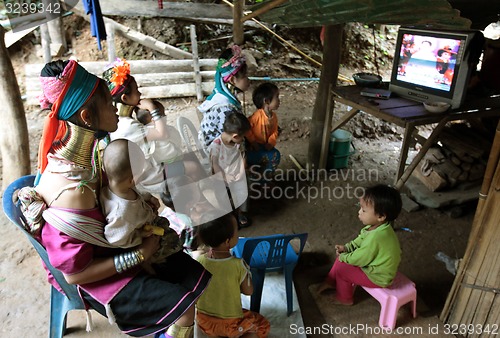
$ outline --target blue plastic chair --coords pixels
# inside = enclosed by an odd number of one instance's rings
[[[259,312],[265,275],[266,272],[279,271],[283,271],[285,276],[287,303],[287,317],[293,312],[292,274],[297,262],[306,242],[308,234],[306,233],[285,235],[281,234],[249,238],[240,238],[237,244],[233,249],[233,255],[239,258],[243,258],[249,265],[251,269],[254,289],[250,302],[250,308],[252,311]],[[290,241],[295,238],[301,239],[298,254],[291,246]]]
[[[78,293],[76,286],[68,284],[61,272],[53,267],[48,258],[45,248],[26,231],[23,225],[25,219],[20,210],[17,195],[17,191],[22,188],[28,186],[33,186],[35,175],[28,175],[20,178],[9,185],[4,193],[3,200],[3,208],[4,212],[11,222],[12,222],[25,234],[46,265],[65,294],[60,293],[57,289],[51,287],[50,319],[49,338],[60,338],[64,335],[66,328],[66,320],[68,311],[78,309],[84,310],[85,307]]]

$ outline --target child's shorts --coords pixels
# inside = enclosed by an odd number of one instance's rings
[[[268,336],[270,329],[270,324],[268,320],[258,313],[243,309],[243,318],[220,318],[211,316],[198,311],[196,315],[196,321],[201,330],[208,336],[239,337],[246,333],[256,333],[259,338],[264,338]]]

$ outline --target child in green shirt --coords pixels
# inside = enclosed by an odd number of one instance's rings
[[[337,289],[333,300],[335,304],[352,305],[355,285],[359,285],[373,288],[390,286],[396,274],[401,258],[401,251],[398,239],[391,224],[400,213],[402,205],[400,194],[396,189],[383,185],[376,185],[365,190],[365,194],[360,200],[360,209],[357,216],[364,225],[357,238],[343,245],[336,245],[337,259],[319,290],[320,293],[328,289]]]

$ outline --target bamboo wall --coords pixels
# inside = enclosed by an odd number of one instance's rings
[[[453,334],[468,337],[497,337],[500,333],[500,216],[500,123],[496,131],[496,135],[490,155],[483,184],[481,190],[478,205],[466,251],[444,308],[441,314],[441,321],[450,324],[450,329],[457,329]]]

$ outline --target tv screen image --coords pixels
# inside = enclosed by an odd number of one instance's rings
[[[460,51],[461,44],[461,40],[438,38],[420,35],[403,34],[402,38],[404,42],[402,43],[400,51],[400,57],[397,76],[397,80],[450,92],[457,63],[457,55]]]
[[[400,28],[397,39],[396,50],[390,84],[390,90],[401,96],[422,102],[429,101],[441,101],[450,103],[453,108],[458,108],[465,98],[467,85],[471,70],[468,63],[468,47],[477,31],[447,31]]]

